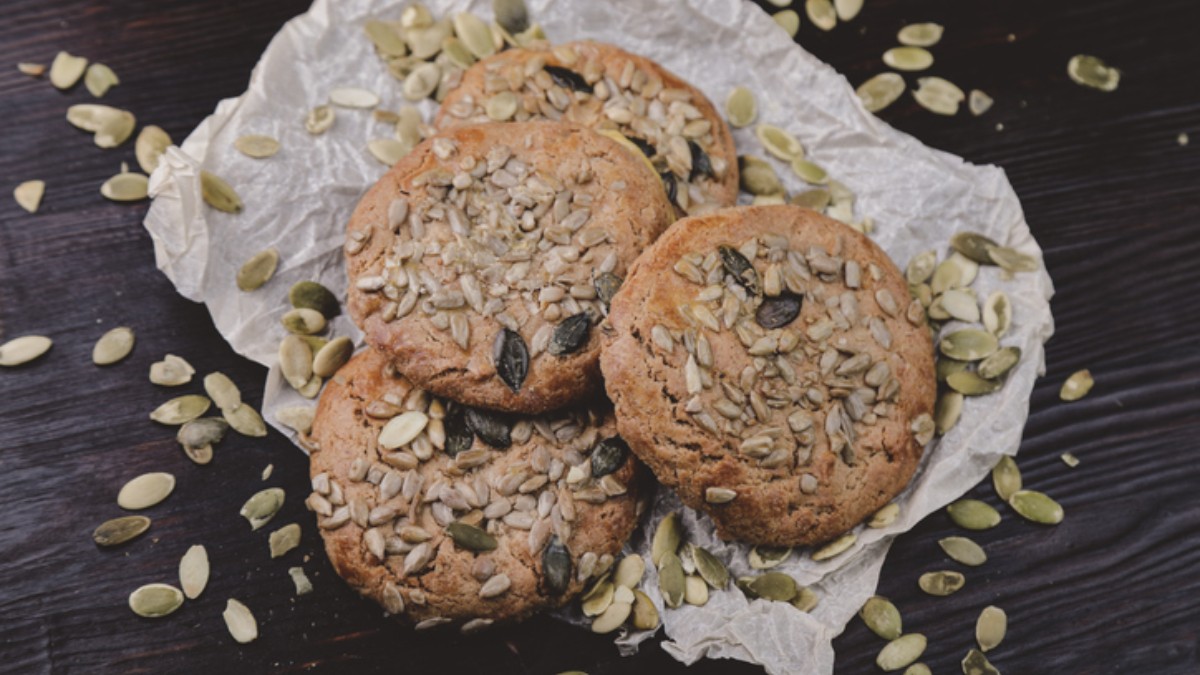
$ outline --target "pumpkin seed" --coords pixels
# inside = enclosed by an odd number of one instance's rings
[[[321,284],[313,281],[301,281],[292,286],[289,292],[289,302],[295,308],[307,308],[317,310],[328,319],[332,318],[340,314],[340,304],[336,296]]]
[[[792,159],[791,167],[798,177],[810,184],[823,184],[828,182],[828,173],[822,168],[814,163],[801,158]]]
[[[883,60],[886,65],[897,70],[910,72],[924,70],[930,67],[934,61],[932,54],[927,50],[920,47],[905,46],[888,49],[883,55]]]
[[[380,433],[378,439],[379,445],[385,449],[392,450],[405,446],[414,440],[427,426],[429,419],[425,413],[413,410],[404,412],[400,415],[389,420]]]
[[[886,527],[894,523],[899,514],[900,510],[899,505],[893,502],[886,505],[873,514],[867,524],[868,527],[876,529]]]
[[[51,339],[43,336],[31,335],[15,338],[1,345],[0,346],[0,366],[7,367],[15,367],[33,361],[47,352],[53,344]]]
[[[503,328],[498,332],[493,345],[493,360],[497,375],[514,393],[519,391],[528,373],[530,357],[527,346],[520,334],[507,328]]]
[[[1019,347],[1007,347],[999,350],[979,363],[976,370],[980,376],[987,379],[994,379],[1002,377],[1019,362],[1021,353]]]
[[[721,561],[708,551],[693,544],[690,549],[696,569],[702,579],[714,588],[720,590],[725,588],[729,581],[729,573],[726,567]]]
[[[288,572],[292,579],[295,586],[295,592],[297,596],[305,595],[312,592],[313,587],[311,582],[305,573],[302,567],[290,567]]]
[[[301,434],[308,434],[311,430],[312,425],[315,414],[315,409],[307,406],[292,406],[277,410],[275,414],[277,421]]]
[[[206,549],[203,545],[194,545],[189,548],[181,559],[179,565],[179,576],[182,590],[187,599],[196,599],[204,590],[209,579],[210,571],[209,561]]]
[[[938,543],[944,552],[952,559],[962,564],[974,567],[984,564],[987,559],[986,552],[976,542],[964,537],[953,536],[940,539]]]
[[[592,622],[592,630],[594,633],[603,634],[612,632],[621,626],[629,616],[632,610],[631,603],[613,602]]]
[[[67,119],[73,126],[94,133],[93,141],[99,148],[116,148],[127,140],[136,125],[136,119],[130,112],[104,105],[94,104],[79,104],[68,107]]]
[[[872,112],[877,112],[887,107],[897,100],[905,90],[906,86],[903,77],[896,73],[886,72],[874,76],[862,83],[856,90],[857,95],[867,111]]]
[[[100,190],[101,195],[110,200],[120,202],[138,201],[148,197],[148,176],[139,173],[123,172],[111,177],[101,185]]]
[[[917,255],[910,259],[909,263],[906,269],[906,278],[909,284],[916,285],[921,284],[929,280],[932,275],[937,264],[937,256],[936,251],[930,250]]]
[[[151,420],[168,425],[181,425],[199,417],[209,409],[211,402],[207,397],[198,395],[185,395],[167,401],[154,410],[150,415]]]
[[[819,604],[819,598],[815,592],[810,588],[806,586],[799,586],[796,596],[790,602],[794,607],[803,612],[810,612]]]
[[[588,312],[581,312],[563,319],[555,328],[547,352],[553,355],[562,355],[577,352],[587,340],[591,320]]]
[[[815,211],[823,211],[831,203],[831,195],[829,191],[825,189],[814,189],[792,195],[789,199],[789,203],[811,209]]]
[[[936,296],[940,296],[949,290],[965,286],[963,276],[964,268],[948,258],[935,267],[930,283],[932,293]]]
[[[651,599],[643,592],[639,590],[634,590],[633,616],[632,625],[637,630],[652,630],[658,627],[660,621],[658,612]]]
[[[1065,380],[1060,390],[1060,399],[1064,401],[1073,401],[1081,399],[1088,394],[1094,385],[1094,381],[1088,369],[1084,369],[1075,372]]]
[[[928,47],[936,45],[940,40],[944,32],[944,27],[935,23],[918,23],[906,25],[897,33],[897,39],[902,45],[918,47]]]
[[[135,154],[139,166],[146,174],[150,174],[157,168],[163,154],[172,143],[170,136],[160,127],[153,125],[146,125],[139,133],[135,142]]]
[[[709,598],[708,586],[702,577],[691,575],[685,577],[684,596],[684,602],[691,605],[698,606],[706,605]]]
[[[795,580],[789,575],[778,572],[767,572],[749,580],[743,590],[748,591],[753,597],[782,602],[790,602],[796,595],[798,590]]]
[[[269,548],[272,559],[282,556],[294,549],[299,545],[301,534],[301,527],[297,524],[293,523],[284,526],[272,532],[269,536]]]
[[[981,90],[973,89],[969,92],[968,99],[968,106],[969,110],[973,116],[980,116],[990,110],[994,103],[994,99]]]
[[[157,618],[169,615],[178,609],[184,603],[184,595],[180,590],[167,584],[157,583],[152,583],[140,587],[131,593],[128,600],[128,604],[134,613],[145,618]]]
[[[466,419],[466,411],[462,406],[454,405],[448,411],[443,421],[443,425],[446,436],[444,451],[452,458],[462,452],[470,449],[474,442],[474,433]]]
[[[398,140],[385,138],[371,139],[367,145],[367,149],[374,158],[384,165],[389,167],[393,166],[411,151],[411,146]]]
[[[330,341],[314,356],[312,368],[314,374],[324,378],[331,377],[344,365],[348,362],[354,351],[354,345],[349,337],[341,336]]]
[[[614,587],[611,582],[600,580],[586,595],[581,598],[581,609],[583,614],[588,617],[592,617],[599,616],[613,603]]]
[[[999,247],[998,243],[983,235],[972,232],[958,232],[952,236],[949,243],[952,248],[969,259],[980,264],[995,264],[989,252],[989,248]]]
[[[243,208],[243,203],[234,189],[225,181],[211,172],[201,170],[201,179],[202,197],[209,206],[223,212],[234,214],[239,213]]]
[[[790,547],[774,547],[762,545],[758,545],[752,547],[748,555],[749,566],[753,569],[770,569],[777,566],[785,561],[790,557],[792,550]]]
[[[403,94],[407,100],[416,102],[425,99],[435,92],[441,78],[441,68],[435,63],[421,63],[405,78],[402,89]]]
[[[493,0],[493,15],[497,24],[507,32],[513,35],[523,32],[529,28],[529,16],[524,0]]]
[[[547,588],[552,595],[560,595],[566,591],[569,586],[572,575],[572,566],[570,554],[558,536],[553,536],[542,553],[542,566]]]
[[[951,289],[946,291],[940,296],[941,304],[950,317],[965,322],[972,323],[980,321],[980,311],[974,296],[969,292],[958,289]]]
[[[1006,634],[1007,626],[1007,615],[1001,608],[994,606],[988,606],[982,610],[977,620],[975,633],[977,641],[982,652],[987,652],[996,647],[1002,642]]]
[[[239,512],[241,516],[247,520],[253,530],[259,529],[273,518],[283,505],[285,498],[285,490],[275,487],[262,490],[254,494],[244,503]]]
[[[332,127],[336,119],[336,115],[334,110],[331,106],[325,105],[321,105],[310,110],[306,117],[305,124],[305,128],[311,135],[319,135],[324,133]]]
[[[117,499],[118,506],[127,510],[140,510],[151,507],[161,502],[169,496],[175,487],[175,478],[171,473],[156,472],[143,474],[128,481],[120,490]]]
[[[1010,273],[1025,272],[1031,272],[1039,269],[1039,263],[1035,257],[1020,252],[1008,247],[994,246],[988,248],[988,252],[994,263]]]
[[[93,364],[101,366],[110,365],[121,361],[130,354],[134,346],[135,338],[133,330],[128,327],[117,327],[106,332],[94,345],[92,354]]]
[[[772,18],[787,34],[791,38],[795,38],[798,32],[800,25],[800,17],[796,11],[788,9],[773,14]]]
[[[505,449],[511,446],[512,442],[511,434],[512,430],[511,423],[503,414],[474,408],[467,408],[465,418],[467,428],[481,440],[485,443],[497,449]]]
[[[857,535],[852,532],[848,532],[818,549],[812,552],[811,557],[813,561],[823,561],[834,557],[848,550],[857,540]]]
[[[474,15],[466,12],[460,12],[453,17],[453,25],[455,33],[470,52],[476,57],[482,59],[495,53],[496,48],[491,31],[487,24]]]
[[[1110,92],[1116,90],[1119,84],[1121,74],[1120,70],[1108,66],[1103,60],[1098,57],[1080,54],[1072,57],[1068,63],[1067,70],[1069,77],[1077,84],[1106,92]],[[51,76],[53,80],[53,68],[52,68]]]
[[[1070,468],[1075,468],[1080,465],[1080,460],[1072,453],[1066,452],[1060,455],[1060,459]]]
[[[196,419],[183,424],[177,434],[176,439],[190,459],[198,464],[205,464],[211,460],[212,446],[222,440],[229,424],[220,418],[209,417]]]
[[[917,660],[925,652],[927,641],[924,635],[917,633],[901,635],[887,644],[877,656],[876,663],[880,669],[889,672],[904,668]]]
[[[755,134],[767,152],[779,159],[790,162],[794,159],[804,157],[804,148],[797,138],[785,130],[776,126],[760,122],[755,129]]]
[[[733,88],[726,100],[725,108],[728,121],[734,128],[744,128],[753,123],[757,116],[757,102],[751,90],[742,86]]]
[[[793,322],[800,314],[802,303],[802,296],[784,292],[777,296],[764,298],[755,313],[756,322],[761,326],[769,330],[781,328]],[[757,275],[751,267],[747,273]]]
[[[281,147],[279,141],[271,137],[263,135],[243,135],[236,139],[233,146],[240,152],[248,157],[258,159],[268,158],[278,153]]]
[[[251,437],[265,437],[267,433],[266,426],[260,414],[250,405],[243,403],[235,408],[222,410],[223,417],[235,431],[244,436]]]
[[[985,395],[1000,390],[1002,382],[986,379],[974,372],[965,370],[948,376],[946,382],[952,390],[968,396]]]
[[[915,663],[906,668],[903,675],[932,675],[932,672],[928,666],[922,663]]]
[[[1062,506],[1050,497],[1041,492],[1021,489],[1009,496],[1008,504],[1022,517],[1032,522],[1051,525],[1060,523],[1063,519],[1064,513]]]
[[[722,504],[727,503],[736,498],[737,492],[732,489],[721,487],[707,487],[705,493],[705,502],[712,504]]]
[[[1012,495],[1021,490],[1023,482],[1019,468],[1013,458],[1007,455],[1001,457],[992,470],[992,481],[995,492],[1003,501],[1008,502]]]
[[[597,296],[606,307],[610,304],[613,298],[619,290],[623,282],[622,278],[610,272],[603,272],[596,276],[593,283]]]
[[[29,213],[35,213],[39,207],[45,191],[45,182],[40,180],[31,180],[19,184],[14,190],[14,198],[18,205]]]
[[[949,505],[946,510],[953,522],[959,526],[971,530],[986,530],[998,525],[1001,519],[999,512],[984,502],[973,499],[961,499]]]
[[[899,638],[902,633],[902,619],[897,607],[887,599],[881,596],[875,595],[868,599],[860,610],[859,615],[867,627],[878,636],[889,641]]]
[[[618,435],[601,440],[591,451],[591,475],[594,480],[617,471],[624,464],[629,453],[628,445]]]
[[[686,578],[680,558],[672,550],[662,554],[658,563],[658,576],[659,586],[665,605],[671,608],[677,608],[683,604],[686,588]]]
[[[464,549],[477,552],[495,550],[498,545],[497,540],[481,528],[462,522],[453,522],[448,525],[446,530],[455,544]]]
[[[92,534],[93,539],[96,544],[103,547],[111,547],[125,543],[139,536],[148,530],[151,524],[151,520],[144,516],[136,515],[134,516],[126,516],[108,520],[97,527]]]
[[[274,248],[268,248],[254,255],[242,265],[236,276],[236,282],[239,289],[246,292],[254,291],[266,284],[273,276],[277,268],[279,260],[279,252]]]
[[[837,20],[837,14],[835,8],[830,0],[806,0],[805,5],[806,14],[811,22],[818,28],[824,31],[830,31],[836,26]]]
[[[996,352],[999,347],[997,338],[991,333],[976,329],[962,329],[949,334],[941,338],[939,345],[941,353],[950,358],[961,361],[975,361],[980,360]]]
[[[662,557],[669,552],[673,554],[678,550],[681,540],[681,527],[678,513],[673,511],[665,516],[658,525],[652,541],[651,560],[656,566],[660,566]]]
[[[838,19],[842,21],[851,21],[860,13],[864,3],[863,0],[834,0],[835,9]]]
[[[965,584],[965,578],[961,573],[953,571],[937,571],[923,574],[918,581],[920,588],[928,594],[936,596],[948,596],[960,590]]]
[[[982,313],[982,320],[986,330],[999,338],[1003,336],[1011,325],[1012,317],[1012,306],[1007,295],[1002,291],[994,291],[985,301]]]
[[[763,160],[752,156],[741,156],[739,160],[739,177],[741,189],[749,193],[757,196],[782,194],[785,190],[773,167]]]
[[[254,641],[258,636],[258,630],[257,623],[249,608],[235,599],[228,599],[226,607],[222,615],[231,636],[240,644],[244,644]]]
[[[614,585],[634,589],[641,581],[644,574],[645,566],[644,558],[637,554],[631,554],[626,556],[618,563],[613,579]]]
[[[235,409],[242,404],[241,393],[235,383],[227,376],[219,372],[214,372],[207,375],[203,382],[205,390],[212,401],[222,410],[230,410]]]
[[[990,663],[984,654],[975,649],[971,649],[961,663],[962,671],[965,675],[1000,675],[998,670]]]
[[[379,103],[379,97],[371,91],[356,87],[339,87],[332,89],[329,93],[329,102],[336,106],[355,109],[368,109],[376,107]]]
[[[372,19],[365,22],[364,31],[380,55],[387,57],[404,57],[407,53],[407,47],[403,39],[393,23],[379,20]]]
[[[507,121],[515,115],[520,105],[520,101],[514,93],[510,91],[503,91],[492,96],[485,102],[485,112],[489,118],[495,121]]]
[[[913,93],[914,99],[924,108],[937,114],[948,116],[956,115],[962,102],[967,97],[958,86],[940,77],[923,77],[918,80],[918,88]],[[903,49],[920,49],[918,48],[899,48]]]
[[[52,85],[61,90],[69,89],[76,84],[83,75],[88,64],[88,60],[83,57],[74,56],[65,51],[61,51],[56,54],[49,71],[49,79]]]
[[[306,341],[293,334],[287,336],[281,341],[278,355],[281,373],[287,382],[295,389],[300,389],[308,382],[312,375],[312,363],[313,357],[312,350]]]
[[[152,383],[164,386],[179,386],[190,382],[195,370],[185,359],[168,353],[162,361],[153,363],[150,368],[149,378]]]
[[[937,401],[934,418],[936,430],[939,435],[944,435],[958,423],[964,402],[963,394],[956,391],[950,391],[942,394]]]

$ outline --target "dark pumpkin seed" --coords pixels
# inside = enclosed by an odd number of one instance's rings
[[[553,355],[563,355],[572,353],[581,348],[586,341],[591,323],[591,319],[587,312],[581,312],[565,318],[556,326],[550,343],[546,351]]]
[[[489,445],[498,449],[506,449],[512,445],[511,432],[511,426],[508,419],[499,413],[467,407],[465,417],[467,429]]]
[[[629,450],[628,446],[623,439],[618,436],[614,436],[602,440],[593,448],[591,455],[591,473],[593,478],[598,478],[615,472],[625,463]]]
[[[998,243],[983,235],[972,232],[959,232],[952,236],[950,243],[950,247],[977,263],[988,265],[994,265],[995,263],[989,251],[993,247],[999,247]]]
[[[574,91],[588,93],[592,93],[593,89],[581,75],[567,68],[557,66],[547,65],[544,69],[548,73],[555,84],[561,87]]]
[[[664,172],[659,175],[664,183],[664,187],[669,201],[673,206],[680,207],[677,201],[678,189],[677,178],[672,172]]]
[[[778,296],[765,298],[756,311],[756,322],[765,329],[775,329],[784,327],[796,319],[800,312],[802,304],[802,297],[789,293],[784,293]]]
[[[519,391],[528,373],[529,365],[529,354],[527,345],[520,334],[507,328],[503,328],[498,334],[493,345],[493,357],[497,375],[514,393]]]
[[[461,522],[452,522],[445,528],[455,544],[462,548],[476,552],[493,550],[497,548],[498,542],[493,536],[476,526]]]
[[[446,437],[444,447],[445,451],[450,457],[454,457],[460,453],[471,448],[474,441],[474,434],[467,419],[467,409],[461,406],[452,404],[443,421],[443,425]]]
[[[528,12],[524,0],[493,0],[493,12],[496,22],[511,35],[521,33],[530,28]]]
[[[596,276],[594,280],[594,287],[597,293],[597,297],[607,306],[610,304],[612,299],[620,288],[623,282],[622,278],[610,272],[605,272]]]
[[[694,182],[699,178],[704,176],[715,177],[715,173],[710,158],[707,154],[698,144],[689,139],[688,145],[691,152],[692,164],[692,168],[688,180]]]
[[[558,537],[554,536],[544,550],[542,557],[543,572],[547,590],[554,595],[561,595],[566,591],[570,583],[572,572],[572,565],[569,552]]]
[[[136,538],[148,530],[151,524],[151,520],[144,516],[125,516],[106,521],[96,528],[93,533],[93,539],[97,545],[107,547],[116,546]]]
[[[725,270],[730,274],[743,286],[754,295],[759,294],[760,288],[758,275],[752,264],[736,249],[730,246],[722,245],[717,248]]]
[[[340,314],[340,305],[335,295],[321,284],[311,281],[301,281],[291,287],[289,294],[289,300],[294,308],[307,308],[317,310],[328,319],[332,318]]]

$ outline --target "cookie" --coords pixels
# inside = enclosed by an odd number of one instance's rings
[[[824,542],[852,528],[896,496],[909,481],[933,432],[932,413],[936,390],[932,342],[920,303],[910,299],[904,278],[884,252],[861,233],[814,212],[794,206],[739,207],[678,221],[635,263],[602,328],[605,340],[601,366],[622,436],[662,483],[676,490],[686,505],[709,512],[722,538],[778,546],[800,546]]]
[[[305,504],[315,513],[333,568],[357,591],[419,629],[455,622],[466,633],[498,621],[518,620],[538,610],[562,605],[582,589],[587,579],[605,571],[635,527],[644,471],[617,435],[611,410],[598,406],[531,418],[513,418],[466,408],[431,396],[397,374],[384,356],[370,348],[356,356],[329,381],[320,399],[309,440],[313,491]]]
[[[419,145],[373,186],[356,208],[348,225],[348,310],[371,344],[391,355],[402,374],[436,394],[474,406],[532,414],[579,403],[599,391],[599,341],[593,328],[607,310],[606,303],[632,260],[662,232],[674,216],[656,178],[641,161],[614,141],[581,127],[544,121],[461,127],[441,132]]]
[[[543,49],[511,49],[479,61],[464,73],[461,84],[444,98],[434,124],[441,128],[492,120],[561,119],[600,130],[619,132],[638,146],[660,174],[673,203],[684,213],[697,214],[736,203],[738,188],[737,156],[731,133],[720,114],[701,92],[653,61],[604,43],[581,41]]]

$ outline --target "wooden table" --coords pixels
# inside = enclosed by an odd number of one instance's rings
[[[148,365],[169,352],[187,357],[202,374],[219,368],[240,384],[250,403],[259,404],[264,370],[235,356],[213,328],[205,308],[181,299],[154,265],[151,243],[140,223],[147,206],[107,203],[96,188],[133,156],[132,145],[105,152],[62,120],[67,105],[92,100],[81,86],[66,95],[15,71],[16,61],[49,61],[60,48],[110,64],[123,80],[105,99],[182,139],[223,98],[240,94],[259,55],[281,24],[307,7],[298,0],[71,2],[67,0],[6,0],[0,25],[0,137],[0,340],[32,332],[54,337],[54,350],[34,364],[0,373],[0,503],[0,671],[15,673],[135,673],[380,672],[549,673],[578,668],[593,673],[684,672],[652,642],[636,658],[622,659],[607,639],[543,618],[473,637],[412,633],[391,624],[337,579],[322,554],[313,520],[300,503],[307,484],[304,458],[277,433],[259,441],[228,437],[211,466],[196,468],[180,452],[169,431],[145,417],[167,394],[145,380]],[[934,20],[947,26],[932,73],[995,96],[996,107],[982,117],[937,118],[905,97],[881,117],[935,147],[1008,170],[1058,289],[1053,303],[1059,331],[1048,346],[1048,372],[1034,393],[1020,458],[1027,484],[1055,495],[1066,507],[1067,520],[1052,530],[1009,518],[981,536],[991,561],[968,574],[967,588],[950,598],[925,597],[915,585],[920,572],[950,566],[935,541],[956,531],[943,514],[933,515],[893,546],[879,589],[902,609],[906,629],[930,636],[925,660],[936,673],[958,672],[980,608],[993,603],[1007,610],[1012,628],[992,660],[1005,673],[1200,673],[1200,490],[1200,351],[1200,236],[1200,57],[1195,0],[1048,2],[1028,0],[871,0],[856,21],[825,34],[804,21],[798,40],[857,83],[883,69],[879,57],[906,22]],[[175,496],[150,512],[155,522],[149,535],[116,550],[98,550],[89,537],[96,524],[119,513],[113,497],[126,478],[156,469],[181,476]],[[127,593],[142,583],[174,580],[178,558],[193,543],[207,544],[215,575],[206,593],[167,620],[140,620],[126,608]],[[237,513],[243,499],[266,484],[283,486],[291,496],[275,523],[299,522],[305,530],[301,549],[282,560],[269,560],[265,529],[252,534]],[[1066,62],[1075,53],[1096,53],[1125,71],[1119,90],[1108,95],[1076,86],[1065,76]],[[837,641],[838,673],[869,673],[882,642],[855,620]],[[118,324],[137,328],[138,346],[128,361],[103,369],[90,364],[90,348],[100,333]],[[259,616],[262,636],[250,646],[234,645],[220,618],[227,597],[239,597]],[[41,212],[28,216],[6,196],[17,183],[34,177],[49,183]],[[1066,374],[1088,366],[1097,377],[1093,394],[1078,403],[1061,403],[1056,394]],[[317,590],[296,599],[286,568],[303,563]],[[756,672],[742,663],[705,661],[688,673]],[[1058,459],[1067,450],[1083,461],[1071,470]],[[989,487],[971,493],[996,504]],[[1191,147],[1177,141],[1181,131],[1196,137]],[[264,483],[259,474],[270,463],[275,473]]]

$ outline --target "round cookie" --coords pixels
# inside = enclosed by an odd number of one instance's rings
[[[731,133],[721,115],[701,92],[653,61],[601,42],[579,41],[548,48],[511,49],[479,61],[463,74],[462,82],[444,98],[434,124],[440,128],[492,120],[561,119],[599,130],[614,130],[635,142],[661,175],[673,203],[684,213],[697,214],[736,203],[738,191],[737,157]]]
[[[618,142],[577,126],[543,121],[461,127],[441,132],[419,145],[371,188],[354,211],[348,227],[349,312],[370,343],[393,357],[402,374],[436,394],[474,406],[532,414],[579,403],[599,391],[599,340],[592,329],[607,310],[607,303],[631,261],[673,221],[673,212],[653,174]]]
[[[908,483],[933,432],[932,413],[936,389],[931,339],[919,301],[910,303],[906,282],[887,255],[865,236],[836,221],[793,205],[734,208],[678,221],[635,263],[602,328],[606,345],[600,362],[622,436],[662,483],[676,490],[685,504],[709,512],[722,538],[783,547],[821,543],[849,530],[897,495]]]
[[[496,621],[518,620],[538,610],[563,604],[582,589],[587,579],[606,570],[636,525],[644,471],[617,435],[611,410],[595,407],[520,419],[470,410],[428,395],[394,372],[386,357],[371,349],[357,355],[329,381],[320,399],[309,440],[313,491],[306,504],[314,512],[334,569],[358,592],[380,603],[386,611],[422,628],[455,622],[467,633]]]

